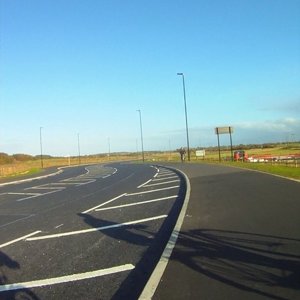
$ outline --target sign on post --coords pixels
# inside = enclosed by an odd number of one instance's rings
[[[233,160],[233,156],[232,143],[232,138],[231,134],[233,133],[233,127],[229,126],[225,126],[227,127],[216,127],[215,130],[215,134],[217,134],[218,142],[219,157],[219,161],[221,161],[220,147],[219,138],[219,134],[229,134],[230,136],[231,153],[231,160]]]
[[[215,133],[218,134],[229,134],[233,133],[233,127],[229,126],[230,127],[226,126],[228,127],[216,127],[215,129]]]
[[[197,158],[200,157],[202,157],[204,160],[205,154],[205,149],[201,149],[203,150],[196,150],[196,152],[195,153]]]

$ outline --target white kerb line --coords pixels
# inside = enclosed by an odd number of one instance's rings
[[[37,287],[47,286],[57,284],[77,281],[87,279],[103,276],[120,272],[128,271],[133,269],[136,267],[131,264],[125,264],[123,265],[105,269],[81,273],[58,277],[45,279],[26,282],[17,283],[2,285],[0,285],[0,292],[6,291],[10,291],[15,290],[27,288],[27,289]]]
[[[29,234],[13,240],[0,245],[0,248],[2,248],[6,246],[10,245],[19,241],[24,240],[29,237],[30,237],[41,232],[42,231],[36,231],[34,232]]]

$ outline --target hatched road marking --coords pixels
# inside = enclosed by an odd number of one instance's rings
[[[176,198],[179,196],[177,195],[173,195],[175,196],[170,196],[162,198],[155,199],[142,201],[135,203],[125,204],[117,206],[108,207],[106,208],[101,208],[95,210],[98,211],[114,209],[126,207],[139,205],[144,204],[160,201]]]

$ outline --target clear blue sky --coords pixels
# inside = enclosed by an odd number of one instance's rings
[[[142,111],[145,150],[162,150],[175,149],[186,144],[182,78],[176,75],[179,71],[185,74],[189,129],[191,147],[217,145],[214,126],[234,126],[233,143],[260,143],[274,141],[300,140],[300,0],[181,0],[152,1],[140,0],[13,0],[0,0],[0,152],[40,154],[39,132],[42,125],[44,153],[52,155],[77,155],[77,132],[80,136],[81,153],[86,154],[108,152],[108,137],[112,151],[135,151],[140,145],[138,108]],[[221,144],[228,144],[229,136],[222,135]]]

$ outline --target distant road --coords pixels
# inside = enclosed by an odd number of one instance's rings
[[[168,239],[178,216],[186,190],[185,182],[177,172],[162,167],[158,168],[149,165],[127,164],[111,164],[106,166],[98,165],[86,167],[81,166],[65,169],[61,174],[43,179],[0,187],[0,299],[16,299],[23,297],[27,299],[137,299],[159,258]]]

